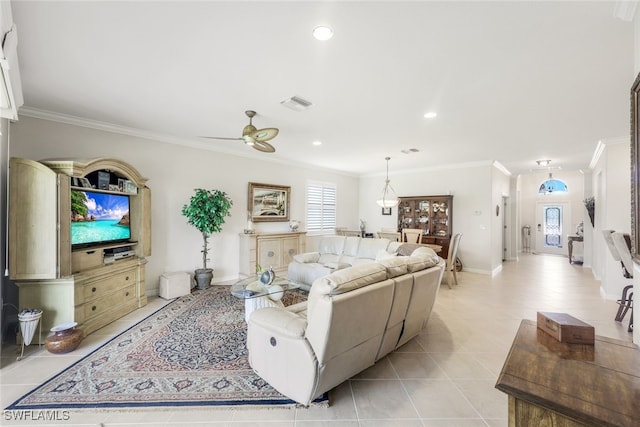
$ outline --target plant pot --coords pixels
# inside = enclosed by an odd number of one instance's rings
[[[207,269],[199,269],[195,270],[195,278],[197,286],[197,289],[202,290],[207,289],[210,285],[211,281],[213,277],[213,269]]]

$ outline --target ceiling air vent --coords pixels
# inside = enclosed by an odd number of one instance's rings
[[[311,102],[297,96],[293,96],[280,102],[281,104],[286,107],[296,111],[302,111],[307,109],[313,105]]]

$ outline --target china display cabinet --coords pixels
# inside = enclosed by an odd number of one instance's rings
[[[440,195],[436,196],[399,197],[400,201],[398,207],[398,232],[401,232],[403,228],[422,229],[422,234],[421,243],[426,243],[440,245],[442,249],[439,255],[444,258],[447,257],[450,241],[452,236],[453,196],[449,195]]]

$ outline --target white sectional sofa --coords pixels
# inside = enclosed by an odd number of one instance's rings
[[[256,373],[284,395],[297,402],[305,405],[359,372],[374,364],[378,360],[416,336],[425,326],[433,308],[446,263],[428,248],[419,248],[410,256],[395,256],[375,262],[366,262],[339,270],[314,281],[306,302],[283,308],[278,307],[264,308],[253,312],[249,318],[247,345],[249,352],[249,362]]]
[[[352,266],[372,263],[386,255],[394,255],[401,243],[391,242],[387,239],[364,238],[349,236],[325,236],[320,241],[318,251],[294,255],[294,261],[288,265],[288,279],[300,285],[302,289],[309,290],[315,280],[328,275],[337,270]]]

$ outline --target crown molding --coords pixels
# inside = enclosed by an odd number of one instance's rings
[[[155,141],[192,148],[223,153],[239,157],[271,162],[290,167],[293,162],[296,166],[302,166],[308,169],[351,177],[358,177],[358,174],[322,167],[308,163],[277,158],[269,157],[255,150],[244,153],[217,145],[199,138],[187,138],[129,127],[50,111],[27,106],[23,106],[18,110],[18,115],[92,129]]]
[[[503,165],[499,162],[498,161],[494,161],[493,164],[494,167],[507,176],[512,176],[512,173]]]
[[[595,149],[591,160],[589,164],[589,169],[592,170],[595,168],[601,157],[607,145],[625,144],[629,144],[629,137],[621,137],[617,138],[614,138],[599,140]]]

